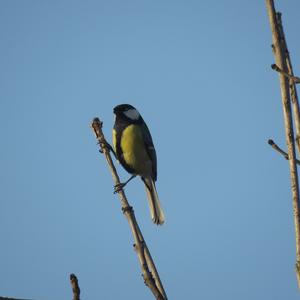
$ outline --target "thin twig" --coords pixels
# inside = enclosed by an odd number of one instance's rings
[[[299,288],[300,286],[300,217],[299,187],[296,161],[296,157],[294,139],[293,123],[291,109],[289,79],[281,73],[279,73],[282,103],[283,109],[285,128],[286,141],[287,145],[289,161],[290,170],[291,186],[293,202],[296,246],[296,272]],[[273,0],[266,0],[266,4],[272,33],[272,38],[275,51],[273,51],[275,58],[276,65],[288,75],[289,72],[286,62],[287,48],[282,42],[282,34],[280,34],[280,27],[278,24],[278,16],[276,13]]]
[[[286,77],[291,80],[295,83],[300,83],[300,78],[287,73],[287,72],[284,71],[275,64],[273,64],[272,63],[271,68],[274,70],[280,73]]]
[[[290,78],[289,82],[290,92],[292,103],[292,105],[294,116],[296,132],[296,143],[298,151],[299,156],[300,154],[300,113],[299,104],[295,80],[294,80]],[[281,42],[283,49],[285,53],[285,56],[287,68],[287,73],[293,77],[291,78],[295,78],[294,76],[293,69],[290,56],[288,49],[283,27],[282,22],[281,13],[277,12],[276,14],[278,26],[279,27]],[[296,77],[297,78],[298,78],[300,83],[300,78]]]
[[[296,132],[296,137],[295,139],[299,155],[300,153],[300,114],[299,105],[296,87],[296,82],[290,78],[289,83],[289,88],[294,116]],[[290,75],[294,76],[291,60],[288,49],[286,41],[283,27],[282,22],[281,13],[277,12],[276,15],[277,23],[279,31],[281,43],[285,55],[286,69],[286,73],[290,74]],[[295,219],[296,237],[298,233],[298,242],[300,241],[299,232],[297,232],[297,227],[296,214],[299,223],[300,214],[299,209],[299,195],[298,197],[298,204],[293,201]],[[300,246],[296,246],[297,250],[297,261],[295,267],[298,282],[298,286],[300,289],[300,263],[299,248]]]
[[[118,193],[121,203],[123,212],[126,217],[133,235],[134,241],[134,248],[136,251],[142,271],[142,275],[145,283],[150,289],[157,300],[167,300],[167,297],[163,287],[156,268],[146,243],[136,220],[133,208],[130,206],[123,189],[121,189]],[[100,152],[104,154],[113,178],[114,184],[116,185],[120,184],[120,180],[110,154],[110,147],[105,138],[103,133],[102,128],[103,123],[98,119],[100,118],[95,118],[92,123],[91,126],[93,129],[97,140],[100,147]]]
[[[268,143],[273,149],[277,151],[281,154],[282,154],[285,159],[288,160],[289,160],[289,157],[287,153],[283,150],[271,139],[270,140],[269,138]],[[296,162],[299,166],[300,164],[300,160],[296,159]]]
[[[0,300],[30,300],[28,299],[24,299],[16,298],[4,297],[0,297]]]
[[[76,274],[70,274],[70,282],[72,287],[73,295],[73,300],[80,300],[80,289],[78,284],[78,280],[76,276],[74,275]]]

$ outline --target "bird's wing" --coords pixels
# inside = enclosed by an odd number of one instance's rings
[[[143,122],[142,127],[143,138],[144,140],[146,150],[151,160],[152,164],[152,178],[153,178],[155,182],[157,178],[157,161],[156,152],[153,143],[151,135],[149,130],[145,122]]]

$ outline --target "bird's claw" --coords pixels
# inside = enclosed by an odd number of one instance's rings
[[[119,183],[115,185],[114,188],[114,194],[119,193],[123,188],[126,184],[122,183]]]
[[[135,175],[137,174],[133,174],[127,181],[123,183],[119,183],[114,186],[114,194],[120,192],[128,183],[130,181],[137,176]]]
[[[100,154],[101,153],[105,152],[103,151],[105,147],[108,151],[109,151],[113,153],[114,157],[117,159],[116,153],[115,152],[112,146],[105,140],[101,141],[98,141],[98,145],[99,144],[101,148],[99,150]]]
[[[105,148],[105,147],[110,150],[111,149],[111,145],[105,140],[101,140],[103,141],[98,141],[98,145],[102,146],[101,147],[101,149],[99,150],[102,154],[103,152],[103,148]]]

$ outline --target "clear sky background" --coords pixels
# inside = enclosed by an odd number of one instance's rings
[[[264,1],[170,1],[121,0],[101,1],[0,1],[0,134],[1,138],[0,159],[0,242],[0,295],[47,300],[72,299],[68,275],[73,272],[78,276],[83,300],[102,299],[154,299],[143,283],[128,224],[121,212],[118,196],[113,194],[113,183],[104,158],[99,153],[93,133],[89,126],[93,117],[98,116],[103,120],[106,137],[110,140],[113,120],[112,108],[119,103],[130,103],[138,108],[151,130],[158,156],[158,192],[166,214],[167,223],[160,228],[152,224],[143,184],[137,178],[126,187],[126,191],[158,268],[169,299],[243,300],[254,299],[300,299],[294,270],[295,256],[294,229],[288,163],[266,143],[270,137],[285,149],[285,141],[278,75],[269,68],[274,61],[271,49],[271,33]],[[299,0],[278,0],[275,5],[283,14],[283,22],[295,72],[300,73]],[[122,180],[128,179],[128,174],[118,166]]]

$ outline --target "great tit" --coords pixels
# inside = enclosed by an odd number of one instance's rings
[[[113,144],[116,156],[118,160],[125,169],[128,172],[133,175],[124,183],[122,187],[138,174],[140,176],[145,185],[150,209],[151,217],[154,223],[160,225],[164,223],[165,219],[160,203],[156,189],[155,182],[157,179],[157,158],[151,135],[147,126],[137,109],[128,104],[123,104],[116,106],[113,110],[115,117],[115,122],[113,130]]]

